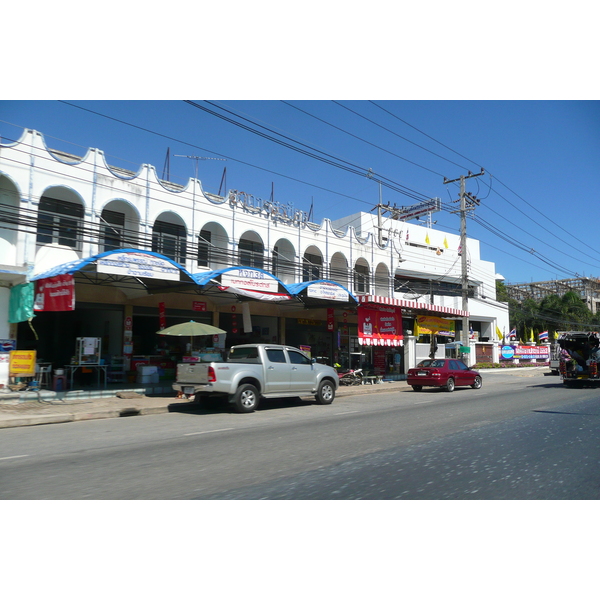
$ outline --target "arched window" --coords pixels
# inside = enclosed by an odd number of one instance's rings
[[[198,246],[197,265],[200,267],[205,267],[213,269],[217,269],[224,268],[230,265],[227,248],[228,246],[228,237],[224,228],[218,223],[211,222],[203,226],[198,237]]]
[[[82,205],[76,203],[44,196],[40,200],[38,211],[36,240],[38,244],[58,244],[80,250],[81,242],[81,227],[84,214]]]
[[[187,247],[185,226],[181,224],[169,222],[161,220],[157,220],[154,225],[152,233],[152,251],[163,255],[181,264],[185,262]]]
[[[354,289],[356,293],[363,294],[368,294],[370,291],[370,280],[369,267],[364,259],[359,259],[356,263],[354,269]]]
[[[323,257],[319,250],[314,246],[310,246],[303,255],[302,274],[302,281],[310,281],[322,279],[323,267]]]
[[[256,234],[250,233],[252,234],[247,234],[240,238],[238,245],[238,255],[239,265],[253,267],[262,269],[264,266],[264,245],[260,239]]]

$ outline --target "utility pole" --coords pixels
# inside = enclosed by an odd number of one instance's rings
[[[465,186],[466,179],[480,176],[484,174],[484,170],[482,167],[480,173],[474,174],[469,171],[467,176],[462,175],[458,178],[453,180],[448,180],[444,177],[444,184],[460,181],[460,211],[461,222],[460,235],[461,261],[461,280],[462,312],[468,313],[468,278],[466,222],[466,217],[467,211],[474,210],[476,204],[478,206],[480,201],[474,196],[466,193]],[[469,317],[465,314],[462,319],[462,334],[463,346],[469,347]]]

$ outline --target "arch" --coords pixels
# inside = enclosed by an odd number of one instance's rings
[[[99,246],[102,251],[108,251],[123,248],[129,248],[138,246],[139,242],[140,217],[137,208],[128,201],[121,199],[113,199],[105,204],[100,215],[99,222],[100,242]]]
[[[388,266],[382,262],[377,265],[373,281],[374,294],[380,296],[390,296],[390,272]]]
[[[275,243],[272,253],[272,273],[277,277],[287,284],[295,283],[296,271],[296,252],[292,243],[287,238],[280,238]]]
[[[349,278],[348,261],[345,255],[341,252],[336,252],[331,256],[330,269],[330,279],[343,286],[348,288]]]
[[[353,275],[354,279],[354,292],[357,294],[370,294],[370,270],[368,262],[362,257],[355,262]]]
[[[75,251],[80,251],[82,246],[84,222],[84,202],[80,195],[74,190],[65,186],[50,186],[44,191],[39,200],[38,208],[36,242],[38,246],[55,245],[71,248]]]
[[[0,262],[6,265],[16,265],[17,259],[17,240],[18,232],[20,195],[17,187],[10,178],[0,174],[0,221],[8,226],[0,228]]]
[[[304,253],[302,261],[302,280],[303,282],[321,279],[323,275],[323,256],[320,249],[313,245],[308,247]]]
[[[165,211],[158,215],[154,223],[152,230],[152,252],[165,256],[178,263],[183,264],[185,263],[187,248],[186,236],[187,232],[185,224],[181,217],[172,211]]]
[[[229,238],[227,232],[221,224],[214,222],[208,222],[202,228],[198,236],[198,248],[197,263],[198,267],[206,267],[212,270],[217,270],[227,267],[229,263],[228,256]]]
[[[263,269],[264,265],[264,244],[259,234],[254,231],[247,231],[239,237],[238,248],[238,256],[237,256],[240,266],[246,266]]]

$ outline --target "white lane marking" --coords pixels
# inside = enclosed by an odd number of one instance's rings
[[[30,455],[14,455],[16,456],[1,457],[0,460],[6,460],[18,458],[27,457]]]
[[[353,413],[357,413],[360,411],[354,410],[353,411],[349,411],[334,413],[337,415],[349,414]]]
[[[223,428],[225,429],[210,430],[197,432],[189,433],[184,434],[184,436],[200,435],[208,433],[220,432],[224,431],[233,430],[233,428]]]
[[[428,401],[424,401],[414,402],[415,405],[427,403],[430,403],[434,401],[431,400],[426,400]]]

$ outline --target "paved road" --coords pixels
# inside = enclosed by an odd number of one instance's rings
[[[600,389],[564,390],[556,377],[489,374],[482,390],[460,389],[451,394],[434,390],[398,392],[339,398],[330,407],[297,401],[267,403],[257,413],[241,415],[219,410],[50,425],[0,431],[0,499],[251,499],[255,498],[324,499],[367,499],[598,498],[600,465],[597,397]]]

